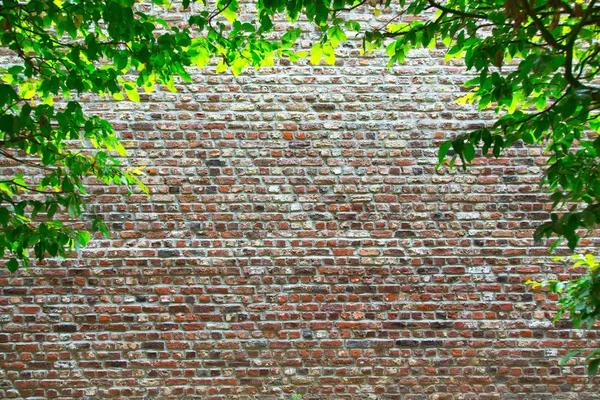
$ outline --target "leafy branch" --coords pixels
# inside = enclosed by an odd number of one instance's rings
[[[571,268],[576,269],[586,268],[581,276],[568,280],[551,279],[540,282],[529,280],[525,282],[533,289],[546,288],[551,292],[562,295],[559,301],[559,309],[552,321],[556,322],[566,316],[574,327],[580,329],[591,329],[600,319],[600,261],[590,254],[584,255],[575,255],[569,258],[576,261]],[[584,353],[591,376],[597,374],[600,364],[600,348],[591,351],[581,350],[569,351],[561,360],[562,366],[570,359]],[[561,257],[556,257],[555,260],[565,260]]]

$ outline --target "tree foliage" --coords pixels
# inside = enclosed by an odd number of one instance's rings
[[[551,292],[562,295],[558,303],[560,307],[554,319],[555,323],[566,314],[574,327],[581,329],[591,329],[600,318],[600,260],[589,254],[584,255],[576,255],[569,258],[575,261],[572,267],[584,269],[584,273],[577,278],[570,280],[549,279],[541,282],[531,281],[525,282],[535,289],[546,286]],[[585,358],[588,363],[590,374],[597,374],[600,366],[600,349],[596,348],[586,354]],[[582,350],[571,350],[561,360],[562,365],[571,358],[582,353]],[[565,260],[557,256],[555,260]]]
[[[25,1],[3,0],[0,10],[0,45],[12,50],[21,62],[3,68],[0,89],[0,154],[13,161],[16,169],[0,180],[0,256],[10,257],[7,266],[11,272],[16,271],[21,263],[26,266],[33,255],[40,261],[49,256],[64,256],[68,250],[86,244],[90,239],[90,228],[108,233],[101,218],[97,217],[91,222],[74,224],[86,209],[86,195],[83,179],[89,175],[107,184],[137,185],[143,192],[148,191],[139,178],[141,169],[127,167],[116,156],[126,157],[126,151],[108,122],[96,116],[87,115],[75,96],[86,93],[123,100],[125,95],[131,101],[140,101],[139,90],[151,92],[158,82],[174,92],[175,75],[188,82],[192,80],[185,68],[194,65],[201,69],[216,54],[222,57],[217,69],[226,70],[228,64],[233,71],[240,72],[242,67],[230,54],[238,53],[235,43],[249,45],[253,65],[273,64],[273,57],[287,55],[285,45],[256,39],[262,36],[261,25],[233,21],[233,1],[224,6],[218,3],[216,12],[205,10],[190,18],[189,23],[192,28],[180,29],[167,23],[155,15],[143,12],[135,1],[41,0]],[[233,28],[223,35],[224,24],[214,27],[213,18],[224,14],[233,24]],[[37,171],[26,177],[19,167]],[[55,218],[62,213],[69,216],[69,222]]]

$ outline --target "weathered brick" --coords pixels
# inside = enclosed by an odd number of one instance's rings
[[[60,324],[56,326],[54,330],[57,332],[67,332],[71,333],[73,332],[77,332],[78,328],[78,326],[74,324]]]
[[[371,340],[348,340],[346,343],[346,347],[349,348],[369,348],[371,344]]]
[[[165,347],[165,343],[163,342],[143,342],[141,345],[142,349],[150,349],[163,350]]]
[[[177,84],[177,93],[160,87],[139,104],[81,97],[86,109],[112,121],[132,157],[125,165],[144,165],[151,197],[90,179],[84,183],[92,210],[109,223],[111,238],[96,236],[78,257],[69,257],[0,277],[0,359],[2,374],[0,398],[198,398],[214,400],[280,400],[296,392],[308,399],[538,399],[597,398],[597,384],[587,379],[582,359],[572,359],[564,370],[558,362],[569,349],[597,347],[599,331],[578,332],[565,320],[552,323],[558,297],[543,291],[530,291],[523,281],[574,273],[548,259],[548,243],[532,243],[535,227],[549,216],[547,195],[539,189],[543,149],[517,145],[498,158],[476,158],[468,170],[437,168],[437,150],[443,141],[493,122],[497,115],[454,102],[465,94],[462,84],[471,78],[455,60],[444,63],[444,48],[410,51],[404,65],[387,66],[387,56],[377,52],[360,58],[359,43],[352,40],[339,47],[336,66],[278,62],[267,68],[238,75],[214,74],[214,67],[192,73],[192,83]],[[175,7],[163,16],[171,23],[183,26],[188,16]],[[592,234],[581,242],[596,253],[600,240]],[[363,28],[382,22],[359,15]],[[24,167],[18,172],[31,179],[40,171]],[[3,66],[14,62],[9,54],[0,50]],[[0,172],[16,168],[0,157]],[[278,32],[286,31],[284,17],[276,22]]]

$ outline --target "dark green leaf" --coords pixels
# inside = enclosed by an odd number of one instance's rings
[[[588,373],[591,375],[595,375],[598,373],[598,369],[600,365],[600,357],[599,359],[595,359],[589,362],[589,366],[588,364],[589,369]]]
[[[452,146],[452,141],[448,141],[444,142],[440,147],[438,157],[438,166],[442,164],[448,152]]]
[[[14,273],[19,268],[19,264],[17,260],[15,258],[11,258],[8,262],[7,265],[7,269],[12,273]]]
[[[474,158],[475,153],[475,149],[473,145],[470,143],[466,143],[464,149],[464,155],[465,159],[467,162],[471,162]]]

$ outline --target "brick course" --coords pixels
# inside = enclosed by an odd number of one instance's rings
[[[194,75],[192,84],[178,84],[178,94],[162,90],[142,97],[141,104],[90,99],[88,109],[115,123],[134,164],[145,165],[151,197],[137,193],[127,197],[123,189],[87,182],[95,197],[93,208],[104,216],[112,232],[111,239],[96,238],[77,257],[0,277],[0,398],[152,398],[253,399],[285,399],[296,391],[308,399],[597,399],[599,378],[589,379],[581,361],[560,369],[558,359],[570,349],[600,345],[598,332],[572,330],[567,322],[551,323],[557,296],[527,290],[525,279],[566,274],[564,266],[548,262],[548,243],[532,243],[533,229],[549,215],[549,205],[538,185],[544,161],[540,149],[516,145],[500,158],[478,158],[468,170],[435,169],[438,146],[451,135],[489,123],[495,115],[455,103],[467,78],[460,64],[443,64],[443,50],[412,52],[405,65],[386,69],[384,56],[359,57],[356,48],[344,48],[335,66],[289,65],[285,62],[237,77],[213,74],[210,69]],[[598,248],[598,237],[582,240],[583,247]]]

